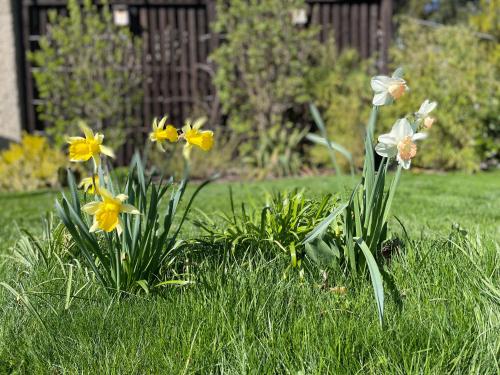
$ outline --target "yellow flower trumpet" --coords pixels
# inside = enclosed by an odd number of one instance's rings
[[[86,137],[68,137],[67,141],[69,145],[69,153],[70,161],[77,162],[88,161],[91,157],[97,167],[100,163],[100,153],[108,156],[114,158],[114,153],[111,148],[102,145],[104,135],[98,133],[94,134],[90,128],[82,122],[78,125]]]
[[[200,148],[205,151],[209,151],[213,146],[214,141],[213,136],[213,131],[206,130],[204,131],[200,130],[206,121],[206,118],[202,117],[202,118],[197,119],[192,125],[190,120],[187,120],[185,125],[182,129],[183,131],[183,136],[186,141],[186,143],[184,147],[183,154],[186,159],[189,159],[192,146],[196,146]]]
[[[169,124],[165,126],[168,117],[166,116],[161,119],[159,123],[155,117],[152,126],[153,131],[149,135],[151,141],[156,143],[159,150],[163,152],[165,151],[163,145],[167,140],[172,143],[178,142],[178,137],[177,130],[174,126]]]
[[[122,203],[128,199],[128,196],[124,194],[120,194],[115,197],[107,190],[101,187],[98,191],[102,198],[102,201],[91,202],[82,207],[82,210],[88,214],[94,216],[93,224],[89,231],[94,232],[101,230],[107,232],[112,232],[115,228],[119,236],[121,234],[123,227],[122,221],[119,215],[122,213],[137,214],[141,214],[133,205]]]

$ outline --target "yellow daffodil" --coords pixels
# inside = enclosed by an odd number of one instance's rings
[[[177,130],[173,125],[165,125],[168,117],[166,116],[161,119],[159,123],[155,117],[152,127],[153,131],[149,135],[151,141],[156,142],[157,146],[160,151],[165,151],[163,145],[167,141],[174,143],[178,141],[178,137]]]
[[[98,193],[99,189],[99,179],[98,175],[94,175],[93,177],[89,177],[83,178],[78,186],[81,190],[83,188],[84,192],[91,194],[95,194]],[[95,186],[94,184],[95,181]]]
[[[376,76],[372,78],[371,82],[371,86],[375,94],[372,103],[376,106],[380,106],[390,104],[395,100],[399,99],[408,89],[408,86],[406,85],[406,81],[402,78],[403,70],[400,68],[395,71],[391,77],[385,76]]]
[[[66,140],[69,144],[69,153],[70,161],[75,162],[88,161],[91,157],[94,161],[96,166],[100,164],[100,153],[111,157],[115,157],[112,149],[103,145],[102,144],[104,136],[98,133],[94,134],[90,128],[83,123],[80,123],[79,126],[86,138],[80,137],[70,137]]]
[[[102,198],[102,201],[91,202],[82,207],[82,210],[88,214],[94,216],[93,224],[90,229],[90,232],[94,232],[100,230],[107,232],[112,232],[115,228],[120,236],[123,226],[120,216],[121,213],[140,214],[140,213],[133,205],[122,203],[128,199],[128,195],[120,194],[115,197],[113,197],[109,191],[102,187],[99,187],[98,192]]]
[[[213,136],[213,131],[206,130],[204,131],[199,129],[205,124],[207,118],[198,118],[193,124],[188,120],[183,128],[183,138],[187,141],[184,147],[183,154],[186,159],[189,159],[192,146],[196,146],[200,148],[205,151],[209,151],[213,146],[214,141]]]

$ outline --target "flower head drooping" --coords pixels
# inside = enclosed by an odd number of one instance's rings
[[[100,187],[97,192],[102,196],[102,201],[91,202],[82,207],[82,210],[88,214],[94,216],[93,224],[90,229],[90,232],[94,232],[100,230],[107,232],[110,232],[116,229],[119,236],[122,232],[123,224],[120,215],[121,213],[140,214],[140,213],[133,205],[122,203],[128,199],[128,195],[120,194],[115,197],[113,197],[109,191],[102,187]]]
[[[163,152],[165,151],[163,144],[167,141],[174,143],[178,141],[178,135],[177,130],[174,126],[169,124],[165,126],[168,117],[166,116],[161,119],[159,123],[155,117],[152,126],[153,131],[149,135],[151,141],[156,143],[159,150]]]
[[[196,146],[200,148],[205,151],[209,151],[213,146],[214,141],[213,138],[213,131],[206,130],[204,131],[200,130],[206,121],[206,118],[200,118],[196,120],[191,124],[190,120],[187,120],[185,126],[182,128],[183,132],[183,138],[187,141],[184,147],[183,154],[186,159],[189,159],[192,146]]]
[[[68,137],[67,141],[69,144],[69,153],[70,161],[77,162],[88,161],[91,157],[97,167],[100,163],[100,153],[114,158],[114,154],[111,148],[102,145],[104,135],[98,133],[94,134],[91,129],[82,122],[78,125],[86,137]]]
[[[94,194],[98,193],[99,189],[99,179],[98,175],[93,175],[95,176],[83,178],[78,186],[81,190],[83,187],[83,189],[85,193]]]
[[[422,104],[419,109],[415,114],[418,122],[423,121],[423,127],[429,129],[430,129],[435,121],[435,118],[429,116],[430,112],[431,112],[436,108],[437,104],[436,102],[430,102],[427,98]]]
[[[375,147],[376,152],[381,156],[390,158],[396,156],[398,163],[405,169],[409,169],[411,163],[411,159],[416,156],[417,148],[415,141],[427,138],[427,133],[415,133],[415,132],[407,119],[399,119],[394,125],[390,133],[381,135],[378,139],[379,143]]]
[[[403,72],[402,68],[398,68],[391,77],[385,76],[376,76],[372,78],[371,82],[371,86],[375,94],[372,103],[376,106],[380,106],[390,104],[395,100],[399,99],[409,88],[406,84],[406,82],[402,77]]]

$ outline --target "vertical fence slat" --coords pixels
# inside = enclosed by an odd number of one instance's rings
[[[169,61],[169,53],[167,40],[169,39],[167,34],[169,29],[167,25],[167,16],[166,11],[164,7],[159,9],[159,28],[160,58],[160,77],[159,82],[160,86],[161,108],[161,115],[170,115],[170,105],[166,99],[170,96],[169,89],[169,73],[168,69]]]
[[[369,58],[369,36],[368,13],[368,4],[364,3],[360,5],[360,53],[363,58]]]
[[[369,28],[369,53],[370,55],[376,52],[377,52],[377,43],[378,21],[378,4],[376,3],[372,3],[371,5],[370,3]]]
[[[189,50],[189,57],[188,61],[189,65],[189,94],[190,98],[194,100],[194,107],[198,106],[196,105],[199,95],[198,89],[198,85],[197,58],[197,41],[196,16],[196,9],[191,8],[187,10],[187,23]]]
[[[143,105],[143,125],[149,124],[152,120],[150,107],[151,101],[151,97],[149,88],[150,70],[150,59],[149,32],[147,9],[141,8],[139,12],[139,17],[142,31],[143,51],[142,65],[143,75],[143,92],[144,96]]]

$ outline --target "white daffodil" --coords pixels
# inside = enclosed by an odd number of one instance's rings
[[[424,120],[423,121],[423,126],[428,129],[431,128],[435,120],[433,117],[429,116],[430,112],[431,112],[436,108],[437,104],[436,102],[430,102],[427,98],[421,105],[419,110],[415,114],[416,116],[418,121]]]
[[[385,76],[376,76],[372,78],[371,82],[371,86],[375,94],[372,103],[376,106],[380,106],[390,104],[395,100],[399,99],[409,88],[406,84],[406,82],[402,77],[403,72],[402,68],[398,68],[391,77]]]
[[[411,159],[415,157],[417,151],[417,147],[414,141],[425,139],[428,135],[425,133],[415,133],[415,132],[407,119],[398,119],[394,125],[390,133],[381,135],[378,139],[379,143],[375,147],[376,152],[381,156],[390,158],[396,156],[398,163],[405,169],[409,169],[411,163]]]

